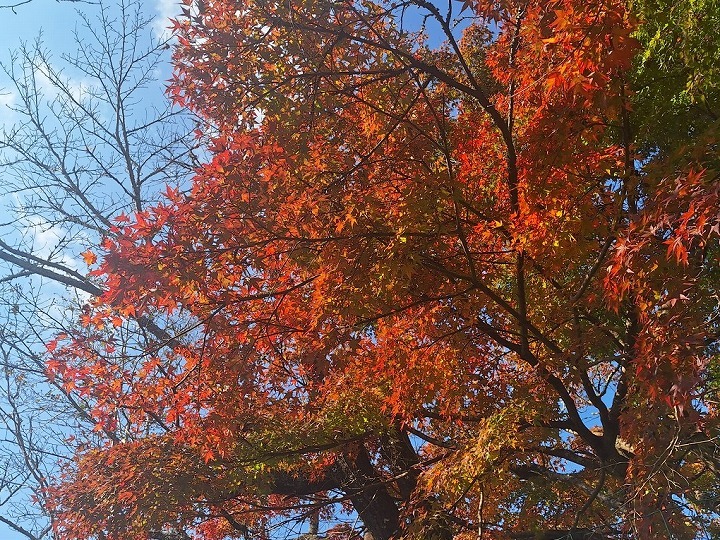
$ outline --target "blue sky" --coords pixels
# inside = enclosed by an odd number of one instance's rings
[[[0,62],[7,64],[10,60],[10,50],[17,48],[22,41],[33,41],[41,31],[49,47],[58,47],[58,51],[72,44],[72,32],[77,17],[75,9],[71,4],[64,4],[58,3],[53,0],[36,0],[32,3],[17,8],[15,14],[9,9],[0,9]],[[12,115],[7,108],[13,104],[13,94],[8,89],[5,79],[0,77],[0,122],[6,124],[10,119]],[[0,523],[0,537],[4,540],[27,540],[25,536],[15,532]]]
[[[75,46],[74,31],[81,27],[77,11],[82,10],[92,19],[94,14],[98,12],[98,6],[76,2],[65,2],[53,0],[33,0],[27,4],[18,7],[13,10],[6,8],[0,8],[0,62],[7,67],[11,61],[10,51],[19,47],[22,42],[32,43],[41,33],[45,48],[51,51],[53,58],[59,59],[63,53],[71,54]],[[179,11],[178,0],[145,0],[143,4],[148,17],[155,17],[154,28],[157,36],[168,26],[167,19]],[[15,98],[6,77],[0,71],[0,127],[6,127],[12,123],[13,114],[10,108],[13,104]],[[27,540],[25,536],[14,532],[0,523],[0,540]],[[158,88],[163,88],[170,73],[170,66],[158,73]],[[18,2],[18,0],[0,0],[0,6]],[[116,0],[105,0],[106,5],[113,6]],[[0,207],[5,207],[5,201],[0,201]],[[0,516],[4,510],[0,507]],[[72,78],[72,73],[65,74]]]
[[[7,58],[7,50],[15,47],[20,41],[33,39],[41,30],[49,44],[57,45],[60,49],[63,45],[68,46],[72,44],[72,32],[77,25],[77,9],[90,13],[93,13],[94,5],[75,2],[65,2],[53,0],[33,0],[28,4],[17,7],[14,11],[6,8],[0,9],[0,50],[3,58]],[[158,29],[167,26],[160,19],[169,17],[176,13],[179,0],[147,0],[148,12],[158,15]],[[0,0],[0,7],[9,3],[13,0]]]
[[[77,11],[82,11],[91,16],[98,11],[97,5],[82,2],[55,0],[32,0],[28,3],[13,9],[0,7],[0,62],[6,66],[10,61],[10,51],[17,48],[24,42],[32,42],[41,36],[46,47],[58,56],[63,53],[71,53],[74,47],[74,31],[81,26]],[[145,0],[147,15],[155,17],[155,31],[158,36],[164,32],[169,24],[166,20],[179,12],[179,0]],[[9,90],[6,77],[0,73],[0,124],[6,124],[10,116],[7,106],[12,106],[13,96]],[[0,0],[1,7],[20,0]],[[106,5],[113,5],[116,0],[104,0]],[[166,83],[162,80],[158,80],[160,87]],[[170,70],[169,66],[165,76],[169,77]]]
[[[75,9],[71,4],[64,4],[49,0],[36,0],[30,4],[16,8],[15,13],[8,9],[0,10],[0,43],[3,58],[7,58],[7,50],[14,47],[22,40],[28,40],[34,38],[41,29],[48,40],[57,43],[67,43],[71,37],[70,30],[74,27],[76,18]]]

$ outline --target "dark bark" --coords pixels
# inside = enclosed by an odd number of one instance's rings
[[[301,497],[334,489],[341,489],[341,479],[338,474],[338,470],[332,468],[325,471],[324,475],[313,475],[312,481],[308,476],[297,475],[284,471],[278,471],[274,472],[271,482],[270,488],[272,493],[294,497]]]
[[[347,450],[337,462],[320,474],[313,474],[312,479],[307,475],[278,471],[273,474],[270,483],[272,493],[294,497],[301,497],[331,490],[341,490],[348,496],[366,529],[372,536],[373,540],[389,540],[398,530],[400,521],[397,503],[390,493],[386,484],[377,474],[366,449],[360,443]]]
[[[341,468],[344,474],[344,483],[342,489],[346,492],[365,527],[375,540],[389,540],[398,530],[400,521],[397,503],[390,494],[385,483],[378,477],[372,464],[368,452],[361,444],[357,451],[347,452],[341,461]]]
[[[400,429],[397,429],[381,438],[381,446],[380,451],[383,457],[389,464],[393,474],[396,478],[396,482],[399,493],[403,501],[408,501],[415,490],[419,474],[415,467],[418,465],[418,457],[410,442],[407,434]]]

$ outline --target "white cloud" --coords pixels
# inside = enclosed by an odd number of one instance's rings
[[[31,234],[32,238],[33,253],[38,256],[45,258],[50,256],[57,244],[63,236],[62,231],[51,225],[41,218],[33,216],[27,220],[28,224],[27,231]]]
[[[0,91],[0,107],[6,108],[8,107],[12,107],[16,104],[17,95],[14,91]]]
[[[13,109],[17,102],[17,93],[9,90],[0,90],[0,129],[4,126],[13,125],[17,115]]]
[[[177,17],[181,11],[179,0],[156,0],[155,4],[156,10],[158,14],[153,23],[153,27],[155,34],[158,39],[168,39],[170,36],[170,23],[169,19]]]
[[[89,81],[81,79],[74,79],[64,75],[45,62],[36,65],[34,71],[35,83],[38,89],[46,99],[51,100],[55,98],[61,93],[58,87],[58,82],[66,88],[70,95],[75,101],[80,102],[87,94],[90,87]],[[55,82],[56,77],[59,81]]]
[[[81,266],[77,256],[71,253],[66,249],[58,253],[58,247],[65,237],[67,233],[60,227],[55,225],[51,225],[41,218],[36,216],[32,216],[27,218],[28,225],[25,232],[30,235],[31,239],[30,243],[33,255],[56,262],[63,265],[72,270],[81,270]]]

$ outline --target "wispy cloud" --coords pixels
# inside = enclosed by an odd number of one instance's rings
[[[50,224],[41,218],[36,216],[27,219],[28,225],[25,231],[30,237],[30,243],[33,255],[61,264],[72,270],[76,270],[80,269],[80,260],[66,248],[60,246],[65,243],[67,234],[62,227]]]
[[[169,28],[170,24],[169,19],[177,17],[181,11],[180,5],[178,0],[156,0],[155,5],[157,13],[158,14],[153,23],[153,27],[156,37],[160,39],[166,39],[170,37],[170,32]]]
[[[34,71],[35,83],[37,88],[46,99],[52,100],[61,94],[59,86],[63,85],[70,95],[75,101],[79,102],[83,100],[90,88],[89,81],[81,79],[76,79],[65,75],[45,62],[37,64]]]
[[[17,117],[16,113],[13,109],[17,102],[17,93],[10,90],[0,90],[0,127],[13,124]]]

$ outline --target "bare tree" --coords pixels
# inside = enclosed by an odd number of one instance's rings
[[[76,50],[72,54],[56,56],[43,45],[42,37],[21,46],[2,69],[10,79],[11,105],[5,116],[11,118],[0,134],[1,192],[5,207],[0,213],[0,404],[0,523],[31,540],[52,537],[52,516],[45,510],[43,489],[61,461],[73,455],[77,433],[91,434],[94,427],[89,405],[66,380],[47,380],[43,354],[53,337],[73,323],[89,298],[102,290],[91,278],[80,254],[106,236],[115,234],[119,218],[143,210],[168,185],[181,188],[192,167],[197,142],[192,135],[195,120],[164,98],[162,80],[166,77],[169,43],[153,34],[153,21],[138,0],[120,0],[114,5],[99,2],[92,15],[79,13],[80,30],[75,33]],[[149,320],[144,327],[160,332]],[[119,432],[109,434],[111,440],[124,436]]]

